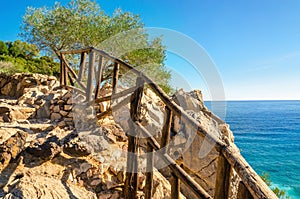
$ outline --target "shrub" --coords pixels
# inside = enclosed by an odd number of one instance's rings
[[[276,196],[280,199],[290,199],[290,196],[288,196],[285,190],[282,190],[277,187],[274,187],[270,189],[276,194]],[[263,172],[261,176],[260,176],[265,183],[270,187],[272,186],[272,180],[271,182],[269,173]]]

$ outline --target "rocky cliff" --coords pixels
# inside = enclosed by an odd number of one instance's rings
[[[123,198],[122,192],[124,185],[126,166],[127,138],[126,133],[129,129],[127,121],[130,116],[129,111],[129,106],[124,106],[110,115],[97,120],[95,114],[105,110],[109,104],[100,104],[94,107],[84,104],[84,97],[73,92],[73,91],[60,88],[55,77],[33,74],[17,74],[10,76],[0,74],[0,198]],[[172,157],[176,158],[178,163],[183,162],[182,167],[208,192],[213,196],[215,187],[218,152],[213,149],[206,140],[195,135],[194,130],[182,124],[180,117],[172,117],[172,133],[171,142],[168,150]],[[215,116],[204,106],[200,90],[187,93],[181,90],[172,97],[179,104],[193,117],[209,130],[213,130],[218,138],[233,142],[233,136],[227,125]],[[146,90],[143,99],[141,112],[143,116],[142,123],[158,140],[161,136],[160,131],[165,121],[164,105],[151,90]],[[170,176],[169,171],[159,167],[154,173],[154,198],[170,198],[170,185],[167,180]],[[139,198],[144,198],[145,177],[142,170],[139,174]],[[182,185],[182,198],[195,198],[192,194]],[[111,92],[111,87],[106,86],[101,89],[103,94]],[[145,153],[146,147],[141,138],[140,153]],[[236,175],[232,175],[232,184],[237,183],[238,179]],[[233,188],[230,193],[234,199],[236,190]],[[145,159],[140,158],[141,165],[145,164]]]

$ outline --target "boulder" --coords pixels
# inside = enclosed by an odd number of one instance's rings
[[[13,86],[12,82],[7,83],[3,88],[2,86],[1,93],[4,95],[8,95],[6,96],[13,95],[13,91],[14,92],[12,88]]]
[[[16,158],[23,150],[25,146],[27,134],[26,132],[18,130],[16,134],[13,135],[0,145],[0,171],[7,166],[11,159],[12,158]],[[1,134],[3,133],[2,131]]]

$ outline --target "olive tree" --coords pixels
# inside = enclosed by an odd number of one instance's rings
[[[23,22],[21,28],[21,36],[27,41],[38,46],[40,49],[44,49],[54,53],[58,56],[57,52],[63,50],[68,50],[84,48],[91,46],[101,49],[113,55],[134,66],[143,68],[146,73],[155,80],[159,80],[159,84],[168,92],[170,91],[169,81],[171,77],[170,72],[164,67],[165,53],[165,48],[162,44],[162,39],[158,37],[150,40],[148,35],[144,29],[144,25],[141,21],[140,17],[129,12],[124,12],[118,8],[111,16],[106,14],[96,2],[89,0],[72,0],[65,6],[60,3],[55,3],[53,7],[32,8],[28,7],[26,13],[23,18]]]

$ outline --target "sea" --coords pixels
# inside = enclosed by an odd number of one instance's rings
[[[221,103],[225,110],[226,115],[219,116],[229,124],[235,138],[235,143],[240,148],[241,153],[256,172],[260,175],[264,173],[268,173],[273,187],[277,187],[285,191],[289,195],[291,199],[300,199],[300,101],[229,101]],[[206,106],[211,109],[213,102],[205,102]]]

